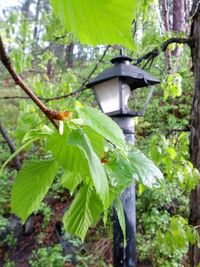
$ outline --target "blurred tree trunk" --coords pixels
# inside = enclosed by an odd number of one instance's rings
[[[41,0],[37,0],[36,9],[35,19],[35,23],[33,35],[33,40],[34,38],[36,45],[37,43],[39,38],[38,25],[39,16],[40,10],[40,6]]]
[[[50,59],[49,58],[47,65],[47,75],[50,81],[52,81],[54,77],[55,72],[54,74],[54,68],[53,61]]]
[[[32,0],[26,0],[22,6],[22,12],[27,19],[29,16],[30,4],[31,6]]]
[[[164,29],[167,33],[170,29],[169,22],[169,11],[168,0],[161,0],[161,7],[162,11],[163,25]]]
[[[69,43],[71,44],[67,45],[66,50],[66,64],[67,68],[73,68],[74,58],[73,51],[74,53],[74,43]]]
[[[185,0],[174,0],[173,3],[173,31],[176,33],[185,32],[186,26],[186,19],[185,21],[186,11]],[[179,48],[177,44],[176,47],[172,52],[173,56],[178,57],[180,56],[182,49]]]
[[[6,142],[10,149],[11,153],[12,153],[16,152],[16,148],[13,141],[12,140],[9,136],[6,130],[0,121],[0,132],[2,136]],[[20,170],[21,166],[21,164],[18,156],[17,155],[14,159],[15,168],[18,170]]]
[[[161,8],[161,12],[163,24],[163,28],[166,33],[170,31],[170,27],[169,14],[169,5],[168,0],[161,0],[160,2]],[[165,53],[166,61],[166,67],[169,71],[170,67],[170,61],[171,53],[169,49],[166,49]]]
[[[194,77],[194,95],[192,108],[191,121],[191,129],[190,146],[190,150],[191,160],[194,166],[200,171],[200,8],[198,0],[194,0],[191,14],[192,22],[191,32],[191,36],[194,40],[194,44],[191,48],[193,65]],[[190,198],[190,208],[189,223],[195,227],[198,226],[196,229],[200,235],[200,226],[199,228],[200,222],[200,181],[198,185],[191,193]],[[200,262],[200,250],[197,246],[197,244],[190,246],[189,254],[190,262],[190,267],[196,267]]]

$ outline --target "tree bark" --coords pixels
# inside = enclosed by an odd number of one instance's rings
[[[40,10],[40,6],[41,0],[38,0],[36,6],[35,22],[35,23],[33,35],[33,39],[34,39],[37,45],[38,42],[38,23]]]
[[[191,160],[194,166],[200,171],[200,11],[199,7],[192,9],[195,10],[195,14],[193,14],[193,20],[191,30],[191,35],[194,39],[194,43],[191,48],[193,65],[194,77],[194,95],[192,107],[191,120],[191,127],[190,146],[190,150]],[[200,181],[198,185],[191,193],[190,198],[190,208],[189,223],[194,227],[200,225]],[[190,267],[196,267],[200,262],[200,250],[197,246],[197,244],[190,246],[189,254],[190,262]],[[193,5],[198,4],[198,0],[194,0]],[[200,227],[196,227],[198,232],[200,237]]]
[[[185,15],[186,15],[185,4],[184,0],[174,0],[173,3],[173,31],[176,33],[185,32],[186,28],[186,24]],[[179,49],[177,45],[176,47],[173,52],[172,51],[173,56],[178,57],[180,56],[182,49]]]
[[[74,48],[74,43],[69,43],[71,44],[67,45],[66,50],[66,67],[69,68],[73,68],[74,58],[73,59],[74,55],[73,56]]]
[[[13,142],[9,136],[6,130],[1,123],[0,121],[0,132],[2,136],[6,142],[10,149],[11,153],[14,153],[16,150],[16,148]],[[15,167],[18,170],[20,170],[21,166],[21,164],[18,156],[17,155],[14,159]]]
[[[161,0],[161,7],[162,13],[161,11],[163,22],[163,27],[165,32],[169,32],[170,31],[169,14],[169,9],[168,0]],[[166,67],[169,71],[171,67],[170,66],[171,51],[167,49],[166,49],[165,53],[166,61]]]
[[[169,13],[168,0],[161,0],[162,15],[163,21],[163,26],[165,31],[168,32],[170,30],[169,27]]]

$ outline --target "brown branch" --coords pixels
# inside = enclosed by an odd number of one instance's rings
[[[40,100],[42,100],[46,102],[52,101],[56,100],[65,99],[72,96],[76,95],[83,92],[84,91],[89,89],[91,88],[86,88],[85,86],[90,79],[91,77],[97,69],[99,65],[103,60],[107,53],[110,47],[111,46],[107,46],[102,55],[99,59],[97,63],[96,63],[94,67],[87,77],[81,85],[79,89],[75,91],[72,91],[71,93],[60,96],[50,98],[36,97]],[[29,97],[21,96],[3,96],[5,97],[0,97],[0,100],[5,99],[29,99]]]
[[[58,126],[53,117],[52,118],[52,113],[40,100],[31,90],[23,81],[20,77],[14,70],[11,63],[9,58],[6,53],[6,52],[1,36],[0,37],[0,59],[3,64],[8,71],[15,82],[32,100],[39,108],[51,122],[54,126],[56,128],[58,128]]]
[[[12,153],[16,152],[16,148],[13,142],[9,136],[6,130],[1,123],[0,121],[0,132],[2,136],[6,142],[10,149],[11,153]],[[21,164],[18,156],[17,155],[14,159],[16,169],[19,170],[20,170],[21,166]]]
[[[154,48],[153,50],[138,58],[136,61],[135,65],[139,65],[142,61],[152,59],[158,56],[161,52],[165,52],[168,46],[173,43],[186,44],[188,44],[190,47],[193,43],[193,40],[190,38],[175,38],[175,37],[167,40],[159,47]]]

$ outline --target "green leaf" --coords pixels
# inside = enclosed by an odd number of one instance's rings
[[[93,0],[58,0],[51,0],[55,13],[59,16],[63,24],[67,30],[73,32],[75,35],[82,43],[87,44],[95,45],[102,44],[120,44],[129,48],[133,48],[133,37],[131,30],[133,17],[135,8],[137,4],[137,0],[126,0],[122,1],[116,0],[103,0],[99,1]]]
[[[80,174],[79,174],[72,172],[71,172],[67,170],[68,171],[65,171],[63,175],[61,180],[63,185],[68,189],[69,189],[72,194],[76,188],[81,182],[83,179]]]
[[[22,220],[24,222],[32,212],[38,209],[41,202],[45,196],[51,185],[58,169],[58,163],[53,159],[49,160],[41,161],[34,161],[23,167],[18,174],[14,183],[12,190],[12,194],[11,203],[12,211],[18,215]]]
[[[99,218],[103,208],[102,205],[101,201],[96,193],[96,192],[95,188],[88,185],[85,185],[80,189],[70,207],[63,217],[64,227],[66,231],[79,237],[83,240],[84,240],[86,234],[89,227],[95,223],[96,223]]]
[[[116,189],[117,186],[118,192],[128,187],[133,180],[133,171],[130,164],[129,160],[118,153],[116,153],[112,156],[112,160],[107,164],[106,169],[110,178],[111,182]]]
[[[90,174],[88,165],[87,161],[80,148],[78,147],[69,145],[68,141],[71,130],[67,124],[66,123],[64,129],[64,133],[65,134],[61,135],[56,131],[53,135],[48,138],[48,142],[47,146],[49,150],[51,150],[52,153],[55,158],[61,165],[65,170],[68,170],[72,172],[79,173],[82,175],[88,175]]]
[[[108,207],[109,203],[109,194],[108,181],[103,167],[98,157],[94,151],[88,138],[85,133],[81,130],[77,130],[72,132],[69,138],[69,144],[79,147],[87,160],[89,167],[91,176],[94,183],[95,188],[101,199],[104,205],[105,211]]]
[[[120,226],[121,227],[124,239],[124,246],[126,246],[126,228],[125,217],[122,203],[120,198],[118,197],[117,196],[115,203],[115,209],[116,209],[119,222]]]
[[[149,159],[139,150],[132,146],[130,151],[129,152],[128,156],[132,170],[133,170],[133,178],[135,178],[137,180],[141,180],[146,186],[151,187],[154,185],[158,185],[158,182],[163,180],[163,175],[159,168],[155,166],[155,164]]]
[[[122,131],[118,125],[111,119],[103,113],[96,109],[88,107],[84,108],[77,108],[77,110],[81,118],[84,119],[85,123],[91,127],[92,129],[115,145],[117,147],[124,150],[126,146],[124,135]]]
[[[99,157],[101,159],[103,157],[104,151],[104,138],[95,131],[89,126],[85,126],[84,125],[83,130],[86,134],[90,141],[93,148],[95,152]]]

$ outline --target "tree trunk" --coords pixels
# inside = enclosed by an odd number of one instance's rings
[[[194,166],[200,171],[200,12],[199,8],[192,8],[195,10],[195,14],[193,14],[193,20],[191,30],[191,36],[194,40],[194,44],[191,48],[192,54],[193,67],[194,75],[194,95],[192,108],[191,121],[191,129],[190,146],[190,150],[191,160]],[[191,192],[190,199],[190,208],[189,223],[195,227],[200,225],[200,182],[197,187]],[[196,267],[200,262],[200,250],[197,246],[197,244],[190,246],[189,256],[190,258],[190,267]],[[198,0],[194,0],[193,6],[198,3]],[[197,230],[200,236],[200,229],[198,226]]]
[[[41,0],[38,0],[36,6],[35,22],[35,23],[33,35],[33,39],[35,40],[36,44],[37,44],[39,36],[38,35],[38,23],[40,10],[40,6]]]
[[[173,3],[173,30],[175,33],[184,32],[185,32],[186,26],[185,16],[186,14],[185,8],[185,4],[184,0],[174,0]],[[172,52],[173,56],[178,57],[180,56],[182,49],[180,49],[176,44],[176,47],[174,51]]]
[[[168,32],[170,30],[169,27],[169,13],[168,0],[161,0],[162,15],[163,21],[163,26],[165,31]]]
[[[15,146],[13,142],[9,136],[6,130],[1,123],[0,121],[0,132],[2,136],[6,142],[10,149],[11,153],[17,152],[16,151],[16,150]],[[18,170],[20,170],[21,166],[21,164],[18,156],[17,155],[14,159],[15,167]]]
[[[74,58],[72,57],[74,57],[73,53],[74,49],[74,43],[69,43],[71,44],[67,45],[66,50],[66,67],[69,68],[73,68]]]
[[[161,9],[162,13],[161,11],[163,22],[163,27],[165,32],[169,32],[170,31],[169,14],[169,9],[168,0],[161,0],[160,5],[161,3]],[[171,51],[168,49],[167,48],[165,52],[166,62],[166,67],[169,71],[171,67],[170,68],[170,63]]]

